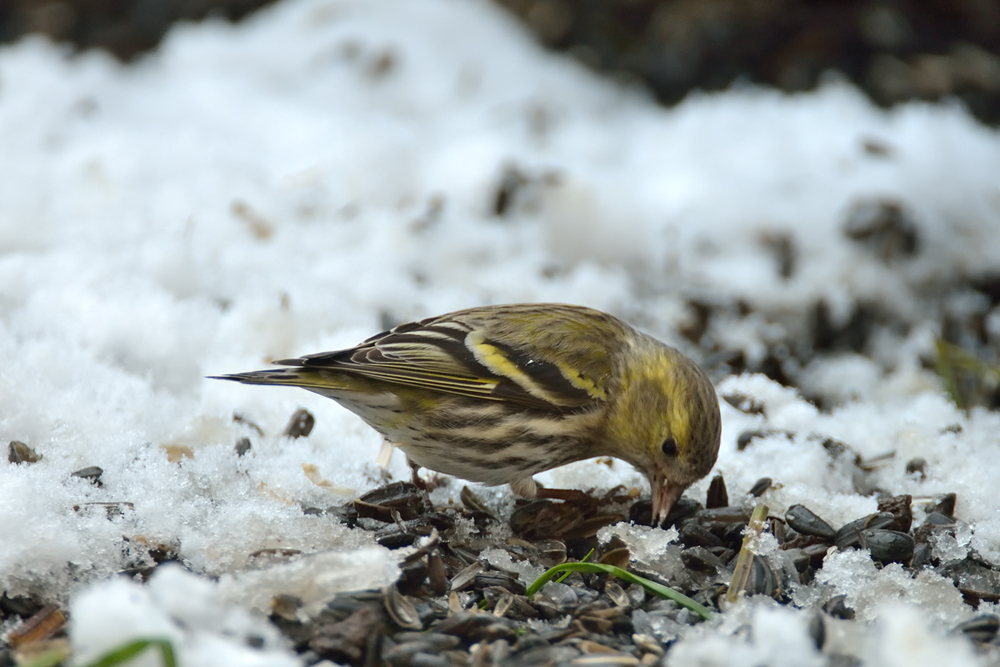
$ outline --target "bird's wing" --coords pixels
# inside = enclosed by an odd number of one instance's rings
[[[472,309],[404,325],[374,336],[353,349],[318,354],[276,363],[320,370],[345,372],[389,383],[489,400],[508,401],[530,408],[564,411],[606,400],[612,373],[611,346],[619,342],[626,326],[608,315],[579,307],[545,304],[499,306]]]

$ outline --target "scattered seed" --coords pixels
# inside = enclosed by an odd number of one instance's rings
[[[766,595],[770,597],[777,597],[780,593],[780,579],[773,570],[768,559],[754,554],[751,562],[750,575],[747,581],[745,589],[747,595]]]
[[[517,634],[511,626],[509,620],[495,617],[491,614],[485,614],[466,611],[462,611],[446,618],[440,622],[436,628],[436,632],[460,636],[475,641],[504,639],[510,641],[517,639]]]
[[[891,513],[894,517],[894,521],[888,528],[891,530],[907,533],[909,532],[912,524],[912,497],[909,495],[900,495],[896,496],[879,498],[878,507],[879,512],[886,512]]]
[[[379,613],[370,606],[363,605],[341,621],[319,626],[313,637],[308,640],[308,647],[321,657],[343,663],[359,664],[366,654],[369,643],[369,637],[373,636],[377,637],[380,626],[383,620]]]
[[[194,453],[192,448],[186,445],[174,444],[169,443],[161,445],[161,447],[165,453],[169,462],[174,463],[178,463],[185,459],[194,459]]]
[[[948,517],[954,517],[954,513],[957,500],[957,495],[954,493],[948,493],[939,497],[935,503],[926,508],[927,513],[937,512]]]
[[[862,530],[886,528],[891,525],[895,521],[895,517],[889,513],[875,513],[848,523],[837,531],[833,539],[835,545],[840,549],[844,549],[858,546],[860,542],[860,534]]]
[[[605,586],[605,593],[608,597],[617,607],[626,608],[630,607],[630,601],[624,589],[616,583],[609,581]]]
[[[564,563],[567,559],[567,550],[566,543],[560,540],[543,540],[538,542],[534,545],[538,551],[538,561],[541,566],[548,568]]]
[[[503,617],[513,604],[514,596],[509,594],[503,594],[494,606],[493,615],[497,617]]]
[[[896,149],[890,144],[878,138],[866,138],[862,143],[862,147],[865,153],[871,156],[881,158],[890,158],[895,155]]]
[[[62,629],[66,622],[66,617],[56,604],[48,604],[28,619],[23,621],[8,634],[6,641],[11,647],[17,647],[51,638],[54,634]]]
[[[266,240],[270,238],[274,230],[273,225],[257,213],[247,204],[240,200],[232,200],[230,210],[232,214],[243,221],[247,225],[249,230],[256,239],[261,240]]]
[[[817,651],[822,651],[826,641],[826,623],[822,613],[814,612],[810,617],[808,628],[809,633],[812,638]]]
[[[495,521],[496,517],[491,510],[489,510],[479,497],[474,494],[467,486],[463,486],[460,495],[460,499],[464,506],[470,510],[476,512],[480,512],[486,515]]]
[[[913,256],[918,252],[920,243],[919,233],[911,215],[900,201],[889,199],[866,199],[856,202],[848,214],[843,227],[843,232],[846,237],[865,246],[884,263],[889,264],[901,259]]]
[[[262,568],[289,561],[302,554],[302,552],[296,549],[274,548],[267,548],[253,551],[248,557],[248,566],[255,568]]]
[[[758,479],[748,492],[752,497],[759,497],[772,487],[773,481],[771,477],[765,477]]]
[[[814,535],[831,541],[837,533],[830,525],[817,515],[803,505],[797,504],[792,506],[786,511],[785,518],[789,526],[798,532],[807,535]]]
[[[729,505],[728,493],[724,479],[721,473],[715,475],[711,481],[707,492],[706,505],[706,509],[724,508]]]
[[[299,621],[298,613],[303,604],[301,599],[295,596],[286,594],[280,594],[273,596],[270,602],[271,614],[288,621]]]
[[[665,520],[659,526],[665,528],[679,524],[682,520],[691,516],[702,509],[701,504],[696,501],[686,497],[682,497],[674,505]],[[651,501],[643,498],[632,505],[629,512],[628,521],[635,524],[647,526],[652,525],[652,510]]]
[[[905,470],[908,475],[915,475],[921,480],[925,480],[927,476],[927,469],[928,463],[924,458],[916,457],[907,462]]]
[[[432,510],[432,506],[425,490],[410,482],[396,482],[373,490],[362,495],[353,502],[360,518],[372,518],[385,523],[394,523],[393,511],[398,512],[400,517],[404,521],[411,521],[424,516]]]
[[[340,495],[349,495],[353,494],[353,490],[348,488],[339,486],[323,477],[318,468],[315,464],[307,463],[302,463],[301,466],[303,473],[310,482],[319,487]]]
[[[17,595],[10,597],[5,591],[0,594],[0,617],[14,616],[18,616],[24,619],[32,616],[42,609],[44,605],[38,598],[30,595]]]
[[[884,529],[867,529],[860,532],[860,546],[869,550],[873,559],[883,563],[895,562],[905,564],[909,562],[913,556],[915,544],[914,538],[907,533]]]
[[[301,408],[295,411],[290,418],[282,434],[283,436],[293,438],[308,437],[312,430],[315,424],[315,418],[310,412]]]
[[[910,562],[910,566],[913,570],[918,571],[932,565],[933,557],[933,547],[926,542],[922,543],[918,542],[915,546],[913,556]]]
[[[111,519],[120,516],[124,516],[126,510],[130,511],[134,509],[134,504],[130,502],[90,502],[88,503],[81,503],[73,506],[74,511],[81,514],[87,514],[94,510],[103,510],[107,518]]]
[[[36,463],[43,457],[26,444],[20,441],[14,440],[9,443],[8,461],[13,464],[29,464]]]
[[[708,548],[725,546],[723,540],[712,532],[706,525],[695,521],[688,521],[683,523],[679,531],[681,539],[685,545],[692,546],[699,546]],[[739,531],[742,532],[742,526]]]
[[[241,457],[245,455],[250,451],[252,446],[250,439],[246,437],[241,437],[237,442],[235,446],[235,450],[238,456]]]
[[[703,572],[714,574],[726,566],[721,559],[704,547],[696,546],[683,550],[680,555],[685,567],[695,571]]]
[[[757,415],[761,415],[765,414],[765,406],[763,402],[754,397],[735,392],[722,397],[725,401],[738,410],[747,414]]]
[[[739,523],[746,524],[750,519],[751,513],[746,508],[735,506],[729,506],[710,509],[699,510],[695,513],[694,518],[707,523],[717,523],[724,524]]]
[[[466,567],[453,578],[450,587],[452,591],[460,591],[472,585],[477,575],[482,571],[484,566],[480,562],[475,562]]]
[[[422,630],[423,626],[416,608],[411,600],[405,596],[401,594],[395,586],[390,586],[384,599],[384,604],[389,616],[396,624],[400,628],[411,630]]]
[[[801,573],[807,571],[811,563],[811,559],[804,549],[793,548],[791,549],[785,549],[784,552],[785,556],[791,561],[797,572]]]
[[[663,656],[665,651],[659,641],[654,637],[647,634],[637,633],[632,635],[632,639],[637,648],[644,652],[653,654],[657,656]]]
[[[756,439],[763,439],[771,436],[782,435],[788,439],[794,438],[794,432],[772,429],[746,430],[737,437],[737,447],[738,451],[743,451]]]
[[[492,587],[500,587],[512,593],[523,595],[526,590],[526,586],[513,574],[496,570],[489,570],[477,573],[474,578],[474,587],[478,590],[483,590]]]
[[[494,196],[493,211],[497,217],[501,217],[505,216],[512,204],[516,201],[518,191],[522,189],[529,181],[528,177],[516,166],[512,164],[504,166],[504,170]]]
[[[824,559],[828,553],[831,547],[827,544],[821,543],[807,546],[802,549],[805,554],[809,559],[810,563],[813,567],[821,567]]]
[[[620,547],[622,548],[613,549],[603,554],[598,561],[600,563],[614,566],[623,569],[627,569],[630,561],[630,553],[627,547]]]
[[[257,433],[258,436],[263,436],[264,433],[260,426],[255,423],[238,412],[234,412],[232,416],[232,422],[243,425],[248,427]]]
[[[856,463],[857,467],[864,471],[869,472],[884,467],[895,458],[896,452],[894,451],[889,451],[867,459],[862,459]]]
[[[103,483],[101,481],[101,476],[103,473],[103,469],[96,466],[89,466],[71,473],[71,476],[86,480],[98,487],[103,487]]]
[[[954,628],[953,632],[964,634],[975,642],[984,644],[992,641],[997,636],[1000,629],[1000,617],[993,614],[981,614],[968,621],[961,623]]]
[[[854,609],[846,605],[846,595],[838,595],[829,599],[823,606],[823,610],[832,617],[844,620],[855,620],[855,613]]]

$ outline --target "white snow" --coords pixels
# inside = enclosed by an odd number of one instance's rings
[[[645,566],[655,563],[666,557],[668,546],[678,538],[678,533],[675,527],[664,529],[636,525],[623,522],[601,528],[597,534],[598,541],[604,544],[616,537],[622,540],[629,550],[630,558]]]
[[[177,664],[224,664],[292,667],[301,663],[288,653],[287,643],[276,628],[242,608],[223,603],[212,582],[171,564],[157,569],[146,586],[121,578],[98,582],[75,598],[70,607],[72,616],[71,637],[79,664],[85,664],[135,638],[169,639],[177,651]],[[149,649],[140,659],[142,664],[151,666],[163,664],[159,655]]]
[[[753,316],[723,318],[705,335],[758,361],[770,342],[805,332],[815,302],[825,299],[835,323],[845,322],[858,302],[872,304],[913,325],[909,333],[879,332],[874,356],[830,355],[802,370],[803,388],[836,406],[828,413],[762,376],[728,377],[718,391],[752,396],[767,407],[764,415],[747,415],[723,403],[724,434],[718,465],[735,504],[762,475],[775,479],[765,498],[775,514],[803,502],[836,526],[874,511],[875,499],[854,493],[850,460],[832,461],[820,442],[835,437],[866,458],[896,452],[872,477],[879,488],[921,499],[956,491],[959,536],[934,546],[941,556],[975,551],[1000,561],[1000,509],[995,492],[1000,414],[955,409],[919,359],[933,350],[934,326],[925,321],[926,295],[951,281],[1000,267],[1000,137],[954,105],[909,104],[883,112],[846,83],[833,79],[816,92],[793,96],[745,87],[716,95],[695,94],[673,109],[658,108],[643,92],[601,79],[573,62],[541,50],[518,25],[485,0],[286,0],[235,26],[214,21],[175,27],[159,50],[129,67],[93,51],[75,57],[36,37],[0,50],[0,442],[23,441],[44,457],[33,465],[0,464],[0,590],[70,603],[73,647],[83,659],[150,632],[172,637],[186,665],[299,664],[258,614],[275,590],[306,590],[311,577],[326,572],[311,604],[338,591],[392,582],[399,554],[377,547],[371,535],[301,509],[335,505],[383,483],[377,434],[335,403],[302,391],[208,381],[204,376],[262,368],[269,360],[349,346],[393,323],[479,304],[559,300],[608,310],[683,348],[677,328],[690,319],[686,298],[752,306]],[[828,555],[823,584],[801,600],[839,592],[858,605],[867,664],[983,664],[966,644],[940,630],[973,614],[950,584],[927,572],[913,579],[895,565],[877,571],[862,551]],[[807,636],[808,612],[751,601],[718,621],[698,627],[670,650],[678,664],[824,664]],[[898,200],[919,226],[920,252],[889,264],[841,234],[844,217],[856,202],[875,198]],[[539,476],[547,485],[581,488],[644,484],[627,464],[588,461]],[[174,568],[158,569],[147,587],[111,576],[150,561],[144,544],[177,548],[194,573],[222,578],[218,584]],[[497,188],[508,166],[528,178],[503,218],[492,214]],[[281,438],[286,421],[298,406],[316,416],[309,438]],[[265,549],[299,549],[302,559],[259,569],[250,555]],[[774,249],[783,236],[795,251],[794,272],[782,279]],[[788,431],[761,438],[739,453],[735,438],[749,428]],[[104,469],[100,488],[70,474],[92,464]],[[928,460],[926,480],[904,472],[914,456]],[[386,472],[402,480],[410,471],[397,453]],[[1000,311],[987,317],[989,336],[1000,343]],[[890,147],[885,157],[865,153],[866,139]],[[499,509],[508,492],[476,490]],[[233,444],[245,436],[253,449],[239,458]],[[90,503],[131,503],[112,514]],[[267,638],[262,650],[245,645],[249,634]],[[688,492],[704,498],[708,478]],[[232,421],[234,411],[261,429]]]

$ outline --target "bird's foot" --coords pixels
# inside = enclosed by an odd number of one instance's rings
[[[420,477],[419,472],[421,466],[408,457],[407,458],[407,462],[411,469],[411,480],[413,484],[424,491],[428,491],[428,484]]]
[[[420,465],[416,463],[407,456],[407,462],[411,469],[411,482],[420,489],[428,493],[444,485],[449,480],[440,478],[436,473],[429,471],[429,479],[425,480],[419,475]]]

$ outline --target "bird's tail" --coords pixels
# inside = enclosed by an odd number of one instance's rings
[[[215,379],[233,381],[247,384],[292,386],[316,390],[328,390],[342,388],[336,378],[329,374],[320,374],[315,371],[299,367],[271,370],[266,370],[233,374],[218,376],[208,376],[208,379]]]

